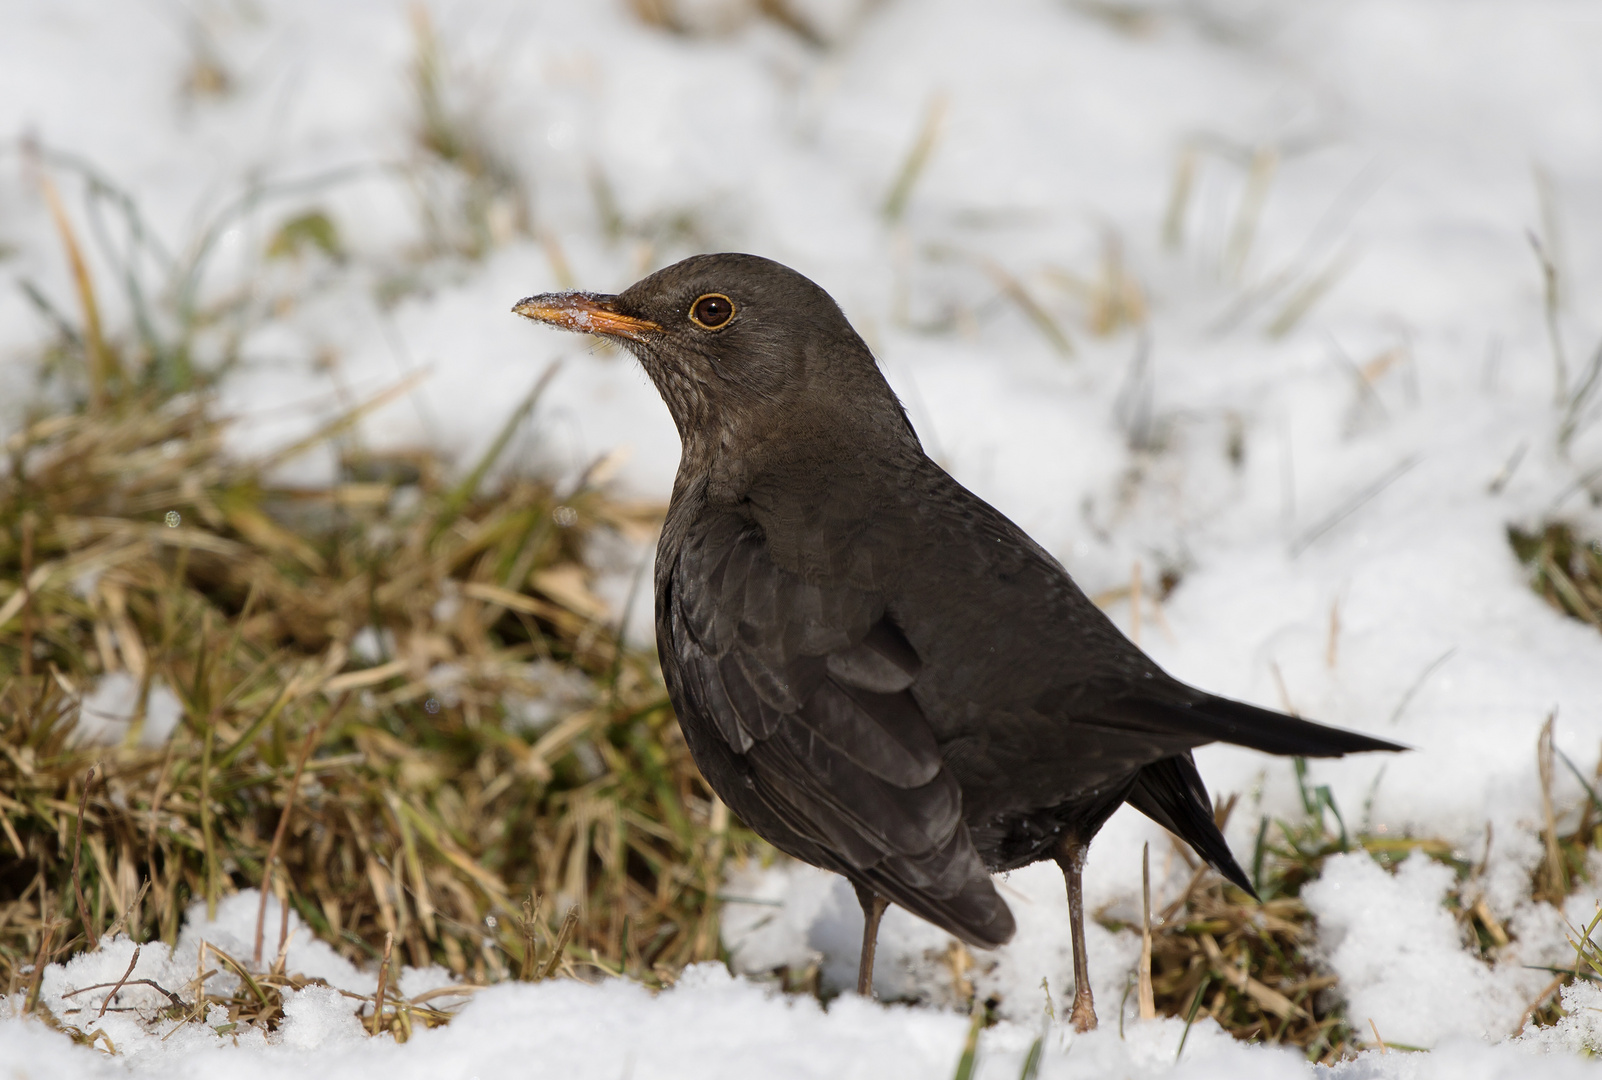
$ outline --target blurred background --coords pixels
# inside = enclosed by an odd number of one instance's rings
[[[10,868],[0,873],[0,977],[25,990],[27,964],[116,925],[175,942],[186,908],[261,886],[352,961],[374,962],[388,933],[410,962],[480,981],[595,969],[655,980],[719,951],[725,873],[772,859],[699,784],[665,703],[651,652],[649,553],[679,453],[668,415],[632,359],[606,346],[533,327],[509,314],[519,297],[564,287],[609,292],[695,251],[748,250],[789,264],[830,290],[874,350],[932,457],[1037,537],[1136,641],[1190,683],[1417,745],[1405,758],[1292,765],[1225,748],[1199,754],[1237,846],[1307,926],[1299,888],[1330,856],[1364,846],[1389,867],[1417,848],[1455,870],[1450,883],[1408,878],[1457,906],[1468,951],[1488,963],[1519,938],[1513,920],[1575,903],[1593,851],[1591,782],[1602,721],[1602,8],[1565,2],[1201,0],[712,0],[62,3],[11,4],[0,32],[0,701]],[[745,966],[826,992],[832,942],[851,942],[851,906],[780,870],[739,887],[806,907]],[[1092,855],[1087,885],[1113,942],[1141,879],[1133,848],[1164,835],[1131,813],[1115,819]],[[1022,994],[1040,975],[1005,958],[974,976],[951,964],[939,995]],[[1162,1008],[1182,1013],[1198,995],[1195,936],[1174,940]],[[1249,1037],[1273,1011],[1242,991],[1207,1008]],[[1295,1037],[1317,1058],[1358,1037],[1319,1014]],[[928,994],[930,948],[908,924],[906,994]],[[1170,854],[1156,878],[1162,901],[1194,899],[1190,869]],[[1546,977],[1486,1005],[1506,1027]],[[1414,1023],[1423,1046],[1465,1015],[1449,1009]],[[1525,938],[1549,952],[1562,937],[1549,919]]]

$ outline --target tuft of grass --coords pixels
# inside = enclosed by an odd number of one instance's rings
[[[1547,521],[1531,531],[1513,524],[1508,527],[1507,536],[1514,553],[1529,571],[1531,587],[1559,611],[1602,629],[1602,539],[1582,537],[1573,525],[1560,521]]]
[[[1362,1046],[1334,990],[1338,981],[1313,952],[1314,920],[1299,895],[1304,884],[1318,876],[1327,857],[1361,849],[1389,869],[1417,849],[1451,864],[1465,877],[1470,869],[1443,841],[1421,838],[1350,834],[1328,788],[1308,784],[1304,762],[1297,762],[1305,816],[1296,821],[1262,819],[1252,867],[1260,904],[1192,859],[1178,844],[1175,849],[1195,869],[1186,890],[1151,920],[1151,983],[1156,1012],[1191,1022],[1209,1016],[1238,1039],[1297,1046],[1313,1061],[1332,1062],[1352,1055]],[[1236,802],[1233,798],[1217,807],[1221,827],[1226,822]],[[1111,930],[1124,928],[1119,922],[1102,920]]]
[[[544,384],[539,379],[481,460],[460,475],[431,454],[371,455],[353,435],[359,415],[410,387],[394,387],[277,453],[247,461],[228,455],[228,424],[206,382],[158,379],[173,339],[147,337],[139,324],[125,338],[88,326],[95,284],[83,273],[81,319],[55,311],[60,340],[41,361],[60,385],[0,448],[0,944],[0,987],[36,1007],[42,966],[118,932],[174,944],[186,909],[250,886],[280,896],[318,936],[357,963],[440,963],[476,986],[504,979],[617,974],[662,986],[685,964],[718,956],[716,892],[726,863],[757,845],[712,795],[691,763],[652,659],[623,649],[621,628],[593,591],[589,552],[604,533],[644,541],[654,531],[661,508],[618,501],[587,482],[568,490],[497,466]],[[211,949],[208,964],[239,979],[232,993],[208,993],[204,970],[192,986],[165,988],[175,1016],[204,1016],[207,1002],[227,1006],[231,1023],[277,1023],[284,989],[305,983],[270,957],[225,957]],[[422,999],[400,1000],[387,990],[372,1002],[372,1028],[403,1033],[447,1015]],[[311,450],[329,450],[339,466],[330,483],[294,488],[272,480],[283,462]]]
[[[522,967],[534,940],[553,941],[566,908],[579,911],[563,963],[651,979],[717,953],[715,892],[724,860],[750,841],[714,827],[716,803],[693,769],[651,662],[624,652],[587,591],[584,555],[590,534],[648,530],[654,509],[620,504],[591,489],[559,494],[540,480],[516,479],[481,490],[445,484],[439,462],[414,458],[402,479],[356,480],[384,461],[347,461],[343,480],[323,489],[274,488],[256,464],[229,461],[209,399],[123,399],[97,417],[84,412],[40,416],[6,444],[11,469],[0,482],[0,661],[0,843],[13,849],[0,876],[0,980],[17,990],[49,927],[57,927],[52,956],[91,944],[118,919],[135,938],[174,941],[185,906],[251,885],[283,891],[307,923],[350,958],[370,960],[390,933],[413,965],[438,962],[481,983]],[[97,683],[117,673],[137,684],[139,705],[114,745],[86,742],[74,729]],[[139,738],[163,693],[180,704],[183,719],[163,746]],[[267,860],[303,743],[313,747],[275,867]],[[541,727],[519,717],[574,681],[584,690]],[[545,896],[531,933],[520,931],[520,896]],[[379,655],[354,656],[358,634],[378,643]]]
[[[1416,851],[1453,867],[1459,881],[1445,900],[1479,957],[1492,962],[1513,937],[1490,910],[1483,893],[1484,862],[1473,864],[1443,840],[1377,833],[1350,833],[1328,787],[1309,784],[1304,762],[1296,761],[1304,814],[1298,821],[1261,819],[1252,867],[1260,905],[1198,864],[1187,889],[1152,921],[1152,982],[1158,1012],[1171,1016],[1210,1016],[1238,1039],[1298,1045],[1313,1060],[1330,1064],[1381,1042],[1368,1040],[1343,1012],[1337,980],[1308,949],[1315,927],[1299,893],[1332,854],[1362,850],[1388,870]],[[1531,875],[1531,897],[1561,907],[1577,882],[1586,880],[1592,851],[1602,847],[1602,766],[1589,778],[1553,743],[1551,718],[1538,739],[1537,756],[1543,793],[1545,857]],[[1551,1025],[1563,1015],[1558,991],[1575,978],[1602,979],[1602,954],[1591,935],[1602,921],[1602,914],[1587,927],[1570,929],[1576,956],[1572,966],[1552,969],[1553,979],[1530,1003],[1511,1035],[1528,1024]],[[1552,787],[1559,764],[1573,775],[1587,795],[1582,806],[1565,811],[1553,804]],[[1235,804],[1233,798],[1217,809],[1221,825]],[[1417,1049],[1390,1042],[1390,1049]],[[1103,920],[1112,930],[1122,925]]]
[[[251,1025],[266,1031],[277,1030],[284,1018],[285,991],[328,985],[324,979],[285,972],[282,954],[265,970],[210,943],[201,944],[199,969],[194,979],[174,990],[148,979],[129,979],[143,947],[137,947],[123,977],[115,983],[93,984],[73,989],[63,996],[70,1003],[59,1015],[44,1019],[79,1043],[91,1045],[105,1033],[86,1034],[78,1024],[103,1017],[105,1013],[138,1011],[146,1022],[176,1021],[181,1024],[207,1020],[213,1006],[226,1010],[226,1018],[211,1029],[226,1036]],[[450,1021],[454,1009],[484,987],[480,985],[462,984],[438,988],[406,998],[386,984],[388,953],[378,988],[370,995],[338,989],[339,995],[360,1003],[365,1027],[373,1036],[388,1031],[399,1042],[407,1041],[416,1027],[438,1027]],[[137,985],[148,986],[166,999],[167,1004],[153,1011],[112,1004],[121,988]],[[218,975],[233,976],[233,989],[224,991],[207,986]]]
[[[1602,799],[1597,788],[1602,779],[1602,760],[1589,778],[1554,744],[1555,713],[1543,724],[1537,744],[1537,763],[1542,795],[1544,858],[1531,872],[1531,897],[1562,909],[1576,884],[1590,880],[1591,853],[1602,848]],[[1549,1026],[1566,1014],[1559,1001],[1560,989],[1575,979],[1602,980],[1602,953],[1593,936],[1602,917],[1602,912],[1584,928],[1570,926],[1570,941],[1576,951],[1575,963],[1569,968],[1552,968],[1553,978],[1531,1002],[1512,1033],[1517,1034],[1531,1021],[1537,1026]],[[1579,784],[1586,796],[1578,814],[1565,812],[1556,805],[1553,789],[1559,763]],[[1493,924],[1498,943],[1505,944],[1509,936]],[[1559,823],[1573,820],[1572,828]],[[1475,910],[1485,911],[1482,901]]]

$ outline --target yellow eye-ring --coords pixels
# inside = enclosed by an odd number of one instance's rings
[[[727,295],[713,293],[700,296],[692,305],[690,311],[691,321],[708,330],[716,330],[727,324],[735,312],[734,304]]]

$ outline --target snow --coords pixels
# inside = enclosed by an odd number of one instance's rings
[[[1452,869],[1416,853],[1405,860],[1392,877],[1365,855],[1347,854],[1330,859],[1320,879],[1303,888],[1304,899],[1315,916],[1333,968],[1343,977],[1350,1014],[1359,1023],[1383,1020],[1382,1037],[1403,1045],[1433,1046],[1450,1036],[1470,1036],[1492,1041],[1517,1029],[1527,1002],[1534,998],[1549,975],[1503,963],[1495,971],[1465,952],[1454,919],[1442,904],[1454,877]],[[1454,988],[1450,994],[1419,994],[1418,987],[1439,982]]]
[[[80,741],[114,744],[123,740],[131,731],[139,715],[140,697],[140,681],[127,671],[116,671],[105,674],[84,697],[73,736]],[[181,717],[182,707],[177,696],[160,677],[153,677],[148,688],[139,735],[140,744],[147,747],[163,747]]]
[[[792,0],[832,46],[815,50],[738,0],[677,4],[704,34],[675,35],[644,25],[623,1],[451,0],[430,5],[453,110],[529,182],[536,236],[516,235],[509,206],[492,207],[485,257],[423,259],[422,198],[449,222],[460,179],[419,158],[411,137],[412,9],[398,0],[150,7],[57,0],[0,15],[0,272],[73,311],[73,293],[23,140],[83,161],[128,192],[173,261],[189,259],[215,222],[202,291],[215,297],[247,282],[271,316],[250,331],[225,390],[242,451],[280,445],[346,405],[420,372],[422,382],[363,429],[376,448],[425,441],[469,463],[551,362],[564,361],[514,453],[570,476],[625,445],[619,489],[664,498],[678,457],[673,425],[645,378],[622,353],[529,326],[508,311],[520,297],[570,287],[607,291],[695,249],[756,250],[797,267],[829,289],[873,346],[932,454],[1061,557],[1092,595],[1144,577],[1140,643],[1173,674],[1210,689],[1408,742],[1413,754],[1312,763],[1350,820],[1377,831],[1443,837],[1482,870],[1478,894],[1517,939],[1489,965],[1472,956],[1441,904],[1448,872],[1415,856],[1392,877],[1358,855],[1335,859],[1307,896],[1352,1016],[1427,1054],[1369,1052],[1332,1070],[1342,1078],[1590,1074],[1576,1050],[1602,1050],[1597,989],[1570,987],[1559,1025],[1510,1037],[1550,966],[1566,962],[1565,924],[1589,923],[1598,886],[1584,884],[1561,913],[1528,896],[1541,849],[1535,734],[1554,710],[1558,748],[1588,770],[1602,741],[1602,639],[1530,593],[1504,531],[1557,512],[1596,531],[1602,419],[1563,446],[1533,233],[1560,270],[1559,328],[1571,387],[1601,339],[1602,8],[1553,0],[1157,0],[1147,3]],[[951,1012],[950,939],[895,911],[882,931],[880,991],[925,1005],[811,1004],[700,968],[655,998],[626,983],[497,986],[475,996],[452,1024],[399,1045],[359,1034],[348,999],[310,988],[297,993],[281,1031],[223,1039],[198,1024],[162,1043],[123,1013],[99,1019],[119,1052],[79,1047],[32,1021],[0,1019],[0,1064],[24,1075],[553,1075],[942,1076],[954,1066],[967,1021]],[[1310,1071],[1288,1052],[1238,1045],[1203,1021],[1175,1067],[1176,1022],[1115,1022],[1134,945],[1092,923],[1088,941],[1104,1028],[1081,1038],[1051,1027],[1044,1076],[1298,1076]],[[861,918],[843,883],[801,866],[736,872],[725,933],[737,971],[818,960],[827,984],[849,984]],[[1005,1017],[983,1036],[981,1076],[1013,1076],[1040,1022],[1043,977],[1060,1001],[1070,985],[1065,901],[1054,869],[1035,866],[1002,881],[1020,933],[969,974]],[[1300,799],[1288,763],[1218,746],[1197,754],[1212,791],[1242,793],[1229,840],[1248,852],[1261,815],[1293,815]],[[34,394],[24,364],[51,332],[19,288],[0,289],[0,429],[15,424]],[[1092,911],[1138,896],[1140,842],[1167,842],[1137,814],[1120,813],[1091,848],[1085,886]],[[255,901],[248,892],[190,920],[175,952],[147,943],[138,968],[183,983],[204,939],[247,954]],[[1144,294],[1145,330],[1091,333],[1092,295],[1113,251]],[[336,223],[346,262],[311,254],[264,266],[259,255],[278,223],[317,208]],[[105,676],[85,702],[80,738],[129,737],[140,686],[126,673]],[[48,969],[45,996],[121,977],[133,947],[123,940]],[[362,993],[373,982],[301,932],[289,945],[290,967]],[[937,111],[939,137],[897,223],[880,208],[919,131]],[[1073,340],[1066,359],[999,285],[998,270],[1021,283]],[[178,717],[170,690],[151,681],[139,739],[157,743]],[[45,165],[87,238],[78,175],[47,155]],[[195,93],[198,60],[227,71],[227,95]],[[1158,902],[1183,887],[1184,867],[1156,858]],[[288,478],[324,475],[333,462],[310,454],[285,466]],[[1148,597],[1163,568],[1183,576],[1160,610]],[[106,325],[129,325],[126,299],[105,291]],[[221,216],[254,182],[266,185],[252,212]],[[1581,788],[1559,769],[1558,809],[1578,807]],[[100,280],[115,280],[103,249],[87,244]],[[224,339],[201,334],[196,355],[216,359]],[[597,183],[609,188],[619,222],[597,207]],[[1127,600],[1112,614],[1134,634]]]
[[[249,1028],[224,1034],[212,1030],[227,1017],[218,1009],[210,1024],[145,1023],[114,1011],[101,1020],[62,1017],[111,1038],[118,1055],[74,1044],[38,1023],[0,1018],[0,1058],[19,1076],[121,1077],[131,1075],[264,1078],[320,1076],[409,1078],[517,1075],[605,1080],[619,1077],[775,1077],[922,1078],[947,1075],[961,1051],[969,1022],[954,1012],[840,997],[825,1011],[813,998],[781,996],[731,974],[719,963],[687,969],[673,988],[655,995],[622,979],[591,986],[570,981],[502,984],[480,991],[445,1028],[419,1029],[401,1046],[387,1035],[370,1039],[354,1014],[354,1002],[329,986],[290,991],[283,1024],[270,1036]],[[1002,1021],[982,1033],[977,1076],[984,1080],[1016,1077],[1033,1040],[1044,1038],[1043,1077],[1059,1078],[1127,1077],[1272,1078],[1308,1075],[1312,1070],[1292,1050],[1240,1044],[1207,1020],[1189,1030],[1177,1018],[1113,1026],[1075,1037],[1040,1013],[1028,1022]],[[1524,1075],[1537,1061],[1544,1077],[1593,1075],[1571,1051],[1598,1043],[1595,1007],[1602,994],[1585,984],[1567,991],[1574,1012],[1557,1026],[1537,1033],[1528,1048],[1451,1038],[1429,1055],[1370,1051],[1331,1070],[1343,1080],[1410,1080],[1433,1077],[1497,1078]],[[133,976],[182,985],[202,939],[241,945],[254,919],[255,897],[244,892],[208,923],[198,909],[170,958],[161,944],[146,945]],[[116,981],[126,969],[134,944],[121,936],[47,973],[46,1001],[61,1015],[64,987]],[[147,1000],[155,991],[127,988],[119,1002]],[[352,976],[335,962],[321,967],[342,980]],[[427,981],[411,979],[402,992],[413,992]],[[12,998],[0,1006],[0,1017],[17,1006]],[[80,1007],[98,1008],[92,995]]]

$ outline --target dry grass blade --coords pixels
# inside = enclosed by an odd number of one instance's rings
[[[1126,266],[1121,235],[1109,229],[1104,233],[1100,261],[1093,276],[1087,277],[1059,267],[1047,267],[1044,272],[1044,277],[1084,305],[1084,321],[1090,333],[1101,338],[1130,327],[1140,327],[1147,321],[1148,307],[1144,289]]]
[[[34,957],[23,1008],[23,1013],[28,1014],[34,1011],[38,1003],[44,970],[47,963],[53,954],[51,948],[58,926],[53,923],[46,926],[40,937],[38,949]]]
[[[882,206],[881,214],[890,223],[898,222],[904,215],[913,190],[926,167],[941,137],[948,102],[944,94],[937,93],[931,97],[926,107],[920,129],[902,164]]]
[[[108,347],[102,329],[93,280],[67,213],[55,185],[48,175],[40,172],[40,186],[67,256],[75,288],[78,293],[84,320],[84,340],[89,362],[90,410],[98,412],[105,408],[113,389],[112,383],[120,374],[116,357]]]
[[[1164,246],[1171,251],[1178,251],[1184,246],[1186,221],[1194,190],[1200,155],[1196,145],[1185,145],[1176,164],[1166,211],[1163,220],[1162,235]]]
[[[36,515],[30,510],[23,513],[21,520],[21,559],[20,576],[21,588],[13,600],[19,595],[22,618],[22,632],[20,670],[24,679],[31,678],[33,659],[33,594],[35,586],[32,581],[34,544],[37,522]],[[0,625],[4,625],[5,619],[0,619]]]
[[[553,945],[551,954],[540,974],[541,979],[551,978],[558,972],[565,958],[565,952],[579,923],[578,909],[574,908],[567,912],[556,940]]]
[[[1567,397],[1558,433],[1558,446],[1566,451],[1581,428],[1595,417],[1591,407],[1602,393],[1602,341],[1594,350],[1576,387]]]
[[[322,719],[316,723],[303,741],[281,815],[264,863],[263,876],[260,888],[261,897],[256,921],[253,951],[253,961],[258,967],[261,963],[264,933],[264,924],[269,883],[293,809],[301,778],[307,761],[326,724],[340,713],[349,700],[346,691]],[[288,904],[283,903],[283,915],[287,919]],[[280,939],[283,946],[283,934]]]
[[[530,415],[545,391],[560,370],[562,363],[558,360],[548,364],[524,399],[513,411],[473,469],[447,494],[444,511],[435,523],[435,537],[453,524],[462,509],[477,492],[484,479],[502,455],[518,428]]]
[[[82,987],[63,993],[63,998],[71,998],[79,994],[110,988],[114,993],[124,986],[135,985],[144,985],[149,986],[165,996],[173,1006],[181,1008],[186,1007],[181,998],[149,979],[130,979],[126,977],[115,983],[96,984]],[[130,963],[129,974],[133,970],[141,947],[136,947],[134,963]]]
[[[372,1035],[378,1035],[383,1026],[383,1016],[394,937],[393,933],[386,933],[382,958],[379,968],[377,986],[374,998],[374,1010],[371,1022]]]
[[[1303,903],[1294,896],[1275,897],[1258,907],[1232,887],[1213,878],[1193,889],[1180,917],[1154,926],[1152,983],[1157,1011],[1170,1015],[1185,1015],[1193,1006],[1238,1036],[1314,1048],[1329,1031],[1330,1010],[1317,1006],[1316,992],[1335,983],[1334,977],[1321,973],[1305,946],[1310,944],[1311,919]],[[1212,991],[1211,998],[1197,998],[1208,986]]]
[[[413,373],[354,408],[346,411],[302,438],[276,451],[257,465],[257,471],[265,471],[289,461],[315,447],[326,445],[340,435],[354,428],[363,416],[377,410],[417,388],[428,377],[429,371],[425,369]]]
[[[136,946],[127,968],[122,976],[113,987],[103,1002],[97,1016],[103,1018],[110,1003],[126,984],[129,978],[137,965],[142,949],[140,946]]]
[[[410,10],[414,41],[411,75],[415,113],[412,135],[417,152],[411,166],[411,178],[417,190],[428,254],[479,258],[517,234],[530,234],[531,214],[526,182],[514,160],[501,153],[499,142],[483,124],[484,88],[446,50],[425,3],[414,3]]]
[[[1065,358],[1071,358],[1075,352],[1072,342],[1056,321],[1028,291],[1020,281],[1003,267],[987,259],[980,262],[983,270],[1002,291],[1026,316],[1059,355]]]
[[[84,927],[85,936],[93,942],[92,919],[91,910],[86,902],[79,872],[82,847],[84,818],[90,793],[97,775],[97,766],[92,765],[84,776],[83,787],[74,824],[72,855],[71,877],[77,904],[77,914]]]
[[[1569,875],[1559,840],[1552,794],[1554,775],[1554,750],[1553,737],[1556,713],[1548,715],[1540,731],[1537,748],[1538,775],[1540,780],[1543,821],[1543,836],[1546,852],[1544,863],[1539,873],[1539,883],[1534,894],[1537,899],[1543,898],[1560,906],[1569,891]]]
[[[1340,281],[1356,262],[1355,248],[1346,246],[1331,257],[1323,268],[1298,285],[1295,290],[1285,301],[1279,312],[1270,321],[1265,331],[1273,338],[1281,338],[1290,333],[1302,320]]]
[[[1277,149],[1263,146],[1253,153],[1241,196],[1224,255],[1224,271],[1231,280],[1238,280],[1243,274],[1256,238],[1256,233],[1281,159]]]
[[[1541,271],[1543,291],[1543,315],[1553,359],[1554,373],[1554,401],[1561,405],[1569,393],[1567,364],[1560,325],[1561,299],[1559,271],[1545,244],[1534,232],[1528,232],[1527,238]]]
[[[1314,543],[1368,503],[1419,463],[1418,457],[1409,457],[1404,459],[1322,519],[1306,530],[1290,545],[1289,554],[1294,559]]]

